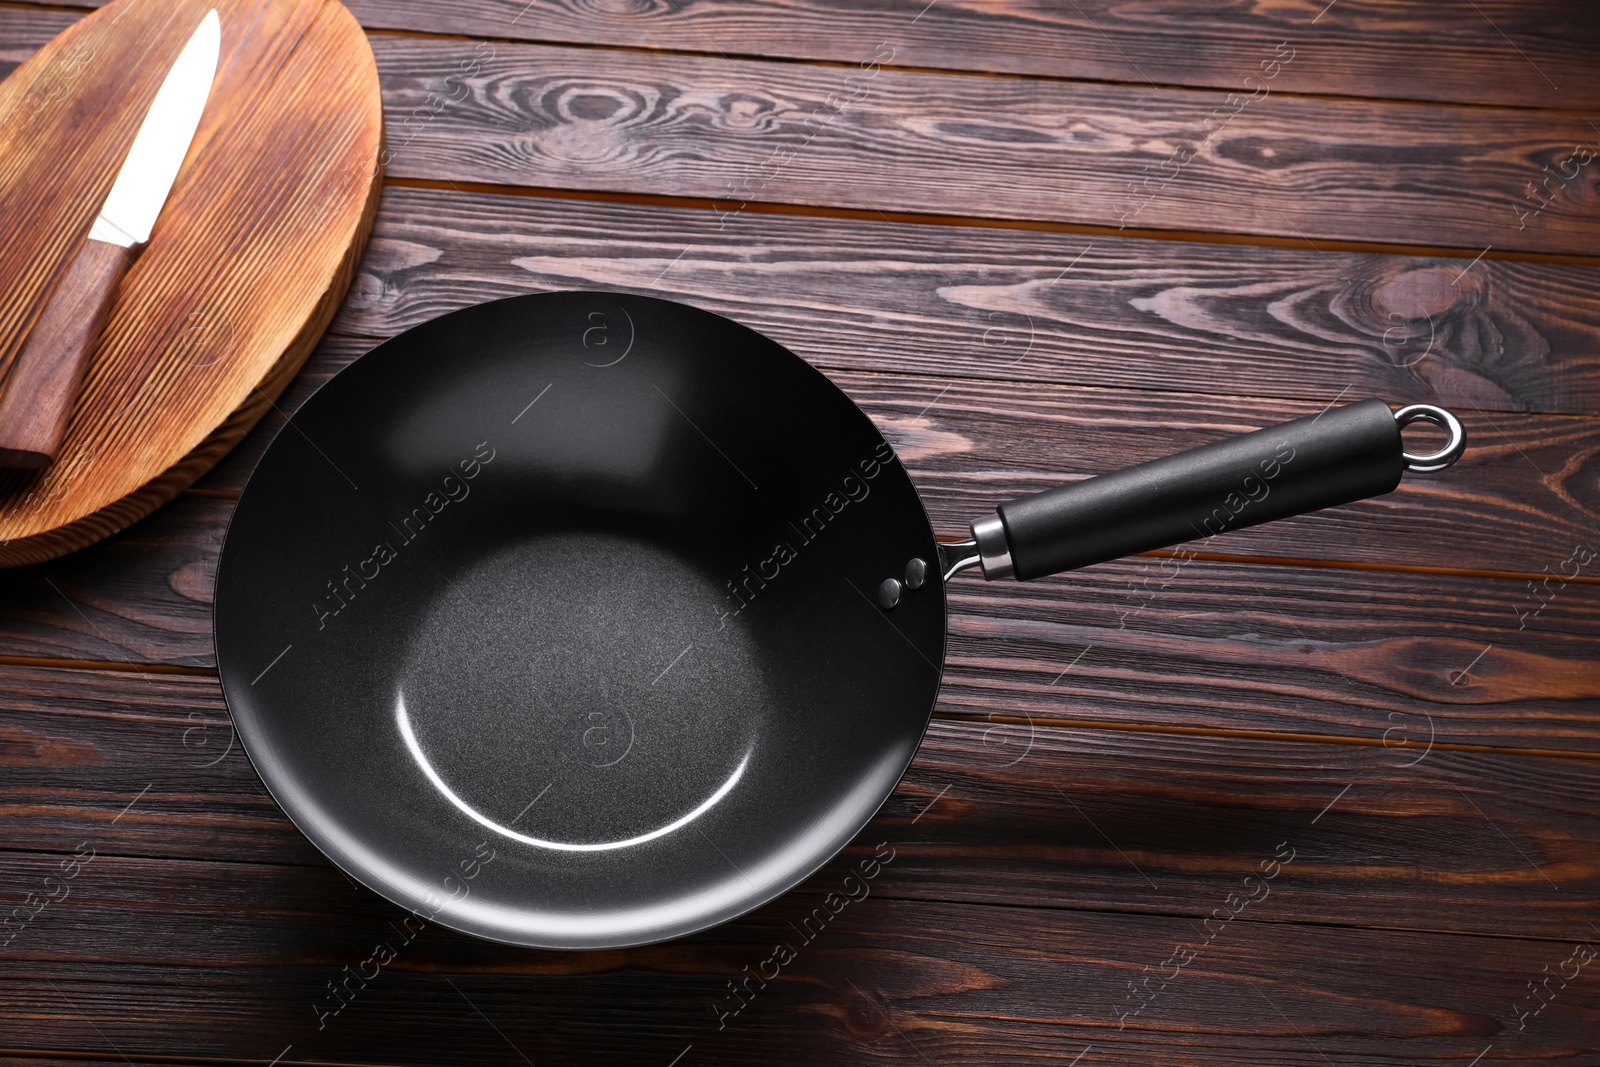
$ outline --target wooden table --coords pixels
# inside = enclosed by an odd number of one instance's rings
[[[907,778],[845,859],[892,855],[868,888],[806,941],[797,926],[845,885],[843,862],[749,918],[679,943],[585,955],[516,950],[417,925],[331,866],[284,820],[231,737],[209,635],[212,579],[229,512],[281,414],[176,503],[101,546],[0,580],[0,894],[9,907],[59,894],[0,948],[0,1063],[712,1064],[1600,1064],[1600,478],[1600,14],[1566,0],[1295,0],[1237,5],[809,0],[358,0],[384,75],[391,157],[382,212],[360,276],[324,344],[278,404],[284,414],[377,340],[462,305],[533,290],[598,286],[669,296],[741,319],[815,362],[870,411],[907,461],[943,533],[1015,495],[1365,396],[1452,406],[1471,432],[1469,457],[1386,498],[1022,586],[962,580],[952,594],[953,652],[934,724]],[[7,2],[0,6],[2,58],[13,65],[72,21],[86,1]]]

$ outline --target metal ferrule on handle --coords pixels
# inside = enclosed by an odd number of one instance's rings
[[[1451,413],[1430,405],[1411,405],[1393,413],[1381,400],[1366,400],[1000,505],[995,515],[973,522],[971,540],[940,545],[941,570],[946,578],[968,567],[980,567],[986,579],[1014,578],[1027,580],[1387,493],[1397,487],[1403,471],[1432,472],[1451,466],[1465,450],[1465,432]],[[1435,454],[1415,455],[1404,451],[1400,428],[1420,420],[1443,426],[1450,438]]]

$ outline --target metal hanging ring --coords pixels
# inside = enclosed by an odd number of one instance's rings
[[[1431,423],[1445,429],[1449,435],[1446,445],[1437,452],[1421,455],[1403,452],[1402,457],[1406,463],[1406,469],[1415,472],[1433,472],[1445,469],[1457,461],[1464,452],[1466,437],[1462,424],[1452,413],[1436,406],[1425,404],[1417,404],[1403,407],[1393,414],[1400,429],[1419,421]]]

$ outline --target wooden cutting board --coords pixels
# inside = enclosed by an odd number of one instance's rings
[[[124,280],[75,407],[58,462],[44,472],[0,471],[0,567],[47,560],[109,536],[168,501],[223,457],[263,415],[305,360],[345,296],[373,221],[381,188],[382,104],[375,60],[360,25],[338,0],[116,0],[66,30],[0,84],[0,372],[8,370],[64,267],[89,230],[166,72],[208,9],[217,8],[223,29],[217,80],[191,150],[147,247]]]

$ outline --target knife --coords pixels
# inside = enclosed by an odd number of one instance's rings
[[[215,80],[220,50],[220,18],[214,9],[205,16],[174,63],[154,99],[88,237],[61,277],[14,363],[0,397],[0,466],[37,469],[49,466],[56,456],[90,357],[106,324],[120,281],[147,242],[188,152]]]

